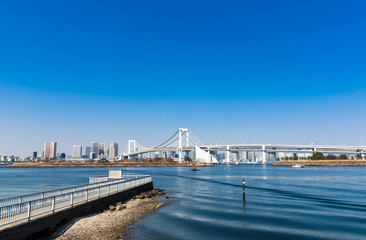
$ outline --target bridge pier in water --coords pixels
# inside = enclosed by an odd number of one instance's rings
[[[230,161],[230,147],[228,144],[226,147],[226,163],[229,163]]]
[[[266,164],[267,163],[267,159],[265,145],[262,145],[262,164]]]

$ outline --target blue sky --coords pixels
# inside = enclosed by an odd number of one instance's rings
[[[100,1],[82,1],[1,1],[0,6],[0,88],[1,92],[0,111],[0,154],[30,155],[33,150],[41,151],[44,141],[58,141],[60,152],[71,153],[73,144],[89,145],[91,141],[119,142],[123,151],[128,139],[136,139],[145,146],[153,146],[163,141],[180,127],[187,127],[205,143],[272,143],[365,144],[366,62],[365,1]]]

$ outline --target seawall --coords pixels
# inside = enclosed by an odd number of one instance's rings
[[[28,222],[22,223],[12,227],[7,228],[1,231],[0,232],[0,240],[21,240],[25,239],[29,240],[34,239],[39,239],[43,236],[49,235],[53,230],[59,226],[68,222],[74,218],[101,211],[107,208],[111,205],[119,201],[125,201],[139,194],[153,189],[153,183],[151,182],[146,184],[121,192],[108,196],[103,197],[99,199],[93,200],[86,203],[74,206],[74,207],[58,211],[53,214],[38,218]]]

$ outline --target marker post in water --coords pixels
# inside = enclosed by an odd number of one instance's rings
[[[242,181],[243,189],[243,202],[245,205],[245,180],[243,177]]]

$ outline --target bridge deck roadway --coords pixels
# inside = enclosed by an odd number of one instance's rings
[[[264,151],[267,152],[286,152],[305,153],[309,153],[320,152],[330,154],[362,154],[366,153],[366,146],[340,146],[302,145],[273,145],[265,144],[267,145],[256,144],[248,145],[242,144],[240,145],[213,145],[201,146],[200,148],[204,150],[210,150],[210,152],[221,151],[226,151],[235,152],[239,151],[258,152]],[[171,151],[178,151],[179,149],[176,147],[167,147],[163,148],[156,148],[146,149],[130,153],[124,156],[131,156],[148,153],[154,152]],[[184,147],[180,150],[184,151],[194,151],[195,147]]]

